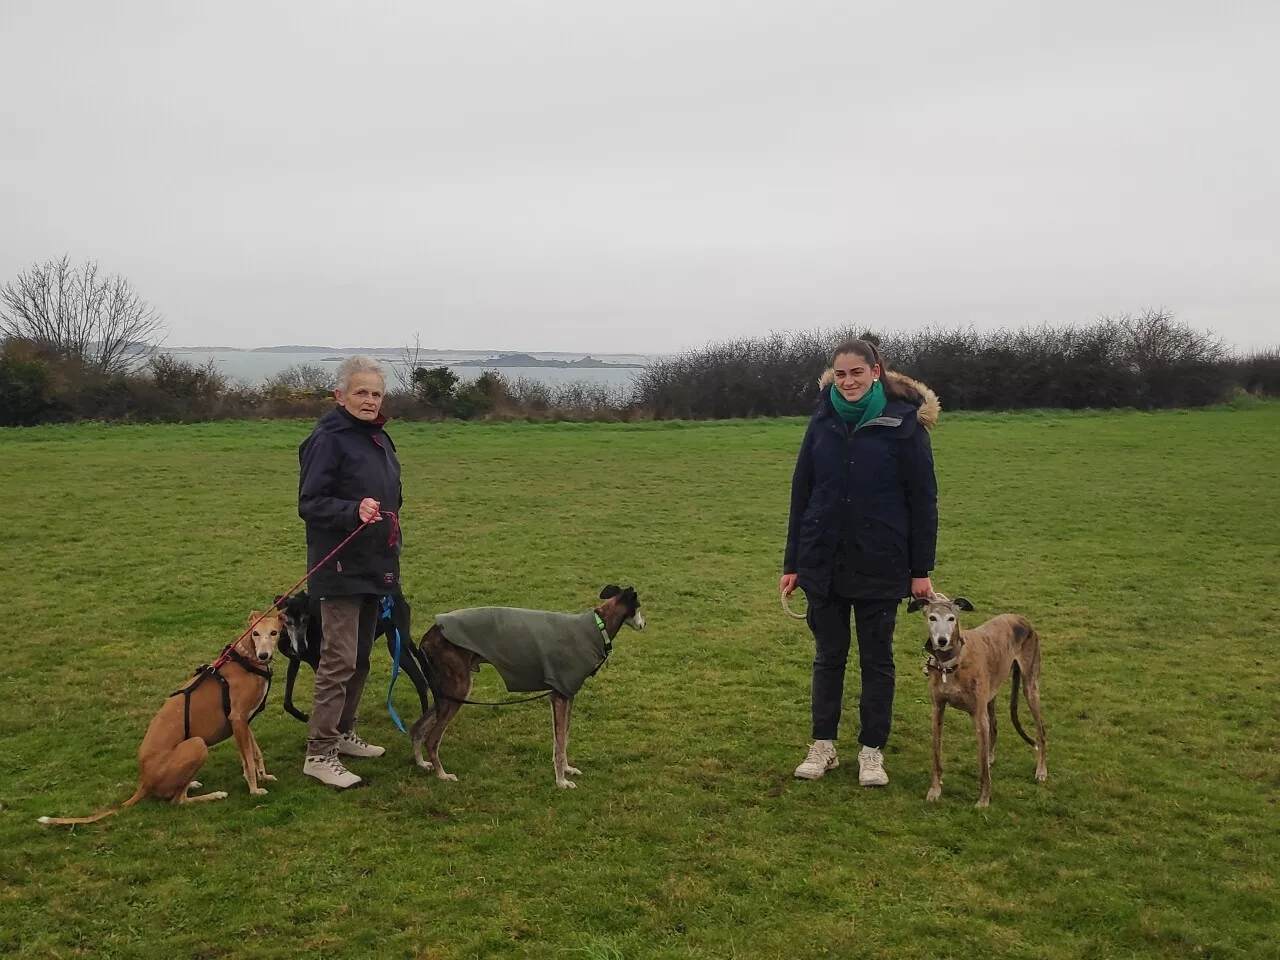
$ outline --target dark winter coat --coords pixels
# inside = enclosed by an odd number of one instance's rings
[[[375,422],[363,421],[338,406],[320,419],[309,436],[299,447],[300,475],[298,512],[305,523],[309,570],[316,565],[360,525],[359,504],[365,497],[379,500],[385,519],[369,525],[310,577],[307,590],[316,598],[363,594],[387,595],[400,593],[399,558],[401,547],[398,526],[386,513],[399,514],[402,502],[400,467],[393,442],[383,429],[384,417]]]
[[[891,599],[909,596],[911,577],[926,577],[934,566],[937,529],[937,491],[928,431],[936,422],[940,407],[937,397],[923,385],[891,371],[885,378],[886,407],[882,415],[854,430],[840,419],[829,398],[830,374],[823,376],[820,400],[803,439],[794,474],[784,572],[798,574],[797,584],[808,593],[863,599]]]

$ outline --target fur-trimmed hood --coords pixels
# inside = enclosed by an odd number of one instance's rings
[[[901,400],[917,408],[916,418],[929,431],[937,424],[941,411],[941,404],[937,395],[926,385],[895,371],[888,371],[884,376],[884,389],[887,398]],[[834,383],[834,368],[828,368],[818,380],[819,389],[824,389]]]

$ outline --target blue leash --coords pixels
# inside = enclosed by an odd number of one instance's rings
[[[383,597],[381,601],[381,614],[383,618],[391,621],[395,636],[393,666],[386,704],[389,714],[395,725],[402,733],[406,733],[405,728],[394,707],[392,697],[394,686],[400,670],[399,663],[401,651],[401,639],[400,632],[392,616],[393,602],[393,597],[389,595]]]

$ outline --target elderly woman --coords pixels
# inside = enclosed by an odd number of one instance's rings
[[[354,355],[340,365],[335,396],[338,405],[319,420],[300,448],[299,516],[305,521],[309,569],[315,567],[359,527],[361,531],[309,578],[309,594],[319,601],[323,637],[303,773],[339,790],[358,784],[362,779],[347,769],[340,757],[379,757],[385,749],[368,743],[355,733],[356,716],[369,667],[369,656],[377,622],[379,596],[400,593],[399,562],[400,544],[398,516],[402,501],[400,466],[381,411],[386,385],[385,375],[375,359]]]
[[[895,683],[892,643],[898,605],[904,596],[930,596],[937,528],[937,492],[928,429],[935,425],[940,406],[935,395],[924,386],[888,370],[876,344],[863,340],[848,340],[835,348],[817,405],[801,445],[792,485],[790,520],[780,588],[784,597],[800,586],[809,598],[807,619],[816,643],[812,680],[812,743],[805,761],[794,771],[797,778],[816,779],[838,764],[835,745],[841,713],[845,669],[851,644],[850,619],[854,621],[861,674],[859,781],[864,787],[888,784],[882,753],[890,732]]]

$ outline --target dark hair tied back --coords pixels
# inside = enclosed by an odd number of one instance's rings
[[[870,366],[880,365],[882,373],[887,370],[887,366],[874,339],[867,337],[862,339],[850,338],[842,341],[834,348],[830,356],[830,361],[833,365],[837,357],[847,354],[854,354],[861,358]]]

